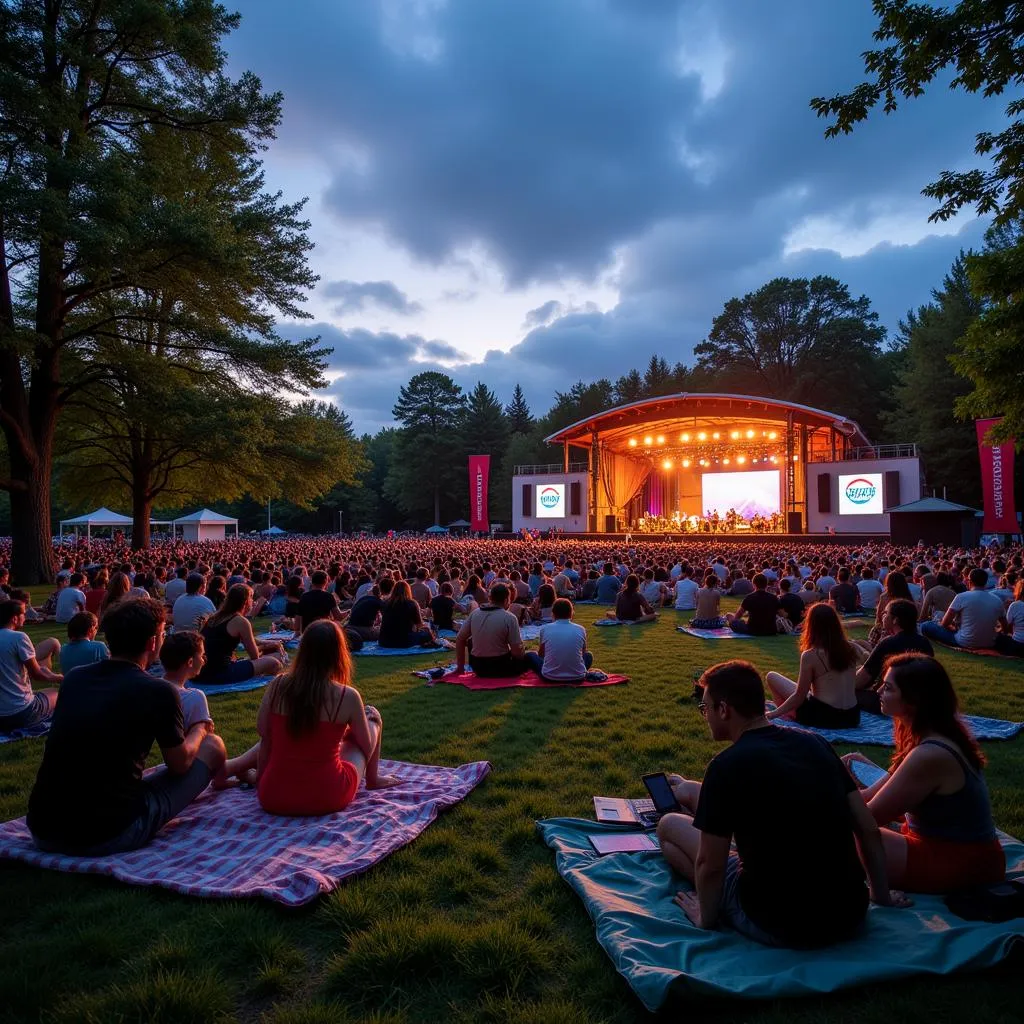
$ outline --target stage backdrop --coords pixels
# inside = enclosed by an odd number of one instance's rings
[[[488,492],[490,455],[474,455],[469,457],[470,521],[470,529],[475,532],[489,532]]]
[[[984,441],[989,429],[1000,422],[1000,418],[976,420],[984,503],[983,532],[1013,534],[1019,533],[1014,498],[1014,440],[990,446]]]

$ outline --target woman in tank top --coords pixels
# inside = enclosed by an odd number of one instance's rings
[[[256,641],[250,620],[246,617],[252,610],[252,591],[247,584],[236,584],[231,587],[218,610],[207,619],[201,630],[205,648],[206,661],[197,678],[200,683],[211,685],[221,685],[240,682],[259,676],[275,674],[280,671],[284,660],[283,647],[279,641]],[[249,659],[235,659],[235,652],[240,644],[246,652]]]
[[[363,779],[370,790],[398,785],[401,779],[379,773],[382,721],[377,709],[364,706],[361,695],[350,685],[353,670],[342,630],[331,620],[317,620],[304,631],[293,664],[267,688],[256,725],[259,733],[257,795],[262,808],[269,813],[290,816],[311,816],[339,812],[353,800]]]
[[[994,884],[1005,879],[1005,855],[996,834],[987,788],[982,775],[986,757],[959,718],[958,702],[949,676],[941,663],[925,655],[910,653],[893,657],[886,665],[881,693],[881,711],[893,718],[896,747],[889,774],[862,792],[875,819],[882,826],[902,818],[901,829],[881,828],[890,883],[906,891],[939,894],[967,887]],[[844,762],[867,759],[857,752],[844,756]]]
[[[800,670],[796,682],[777,672],[767,672],[766,682],[778,707],[766,715],[769,720],[786,717],[808,726],[838,729],[856,727],[860,721],[860,710],[856,696],[856,672],[859,664],[868,658],[868,652],[848,639],[839,616],[831,605],[818,604],[811,606],[805,618],[801,640]]]

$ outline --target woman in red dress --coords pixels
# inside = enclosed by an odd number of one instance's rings
[[[259,733],[257,794],[262,808],[270,813],[291,816],[321,815],[340,811],[354,799],[362,779],[369,790],[399,785],[400,779],[378,773],[382,726],[380,713],[373,707],[365,707],[359,693],[350,684],[353,670],[343,633],[333,621],[320,620],[304,630],[296,657],[288,670],[269,685],[260,709],[257,727]]]

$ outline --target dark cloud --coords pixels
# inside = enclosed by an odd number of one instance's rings
[[[469,358],[467,354],[457,349],[449,343],[437,340],[423,342],[421,349],[424,355],[437,360],[455,362],[466,362]]]
[[[342,316],[354,312],[361,312],[372,305],[405,316],[417,314],[422,311],[422,304],[411,301],[392,281],[375,281],[359,282],[342,280],[325,283],[320,289],[320,294],[327,298],[343,300],[334,308],[337,315]]]
[[[550,300],[527,312],[523,322],[523,328],[527,330],[547,324],[562,314],[564,310],[563,304],[557,300]]]

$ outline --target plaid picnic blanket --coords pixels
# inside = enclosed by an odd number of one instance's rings
[[[40,852],[35,848],[23,818],[0,824],[0,858],[60,871],[106,875],[134,885],[153,885],[198,897],[263,897],[291,906],[304,904],[337,887],[343,879],[362,873],[421,834],[442,809],[462,801],[490,770],[489,762],[476,762],[448,768],[381,760],[380,771],[402,777],[400,786],[371,792],[361,789],[353,803],[341,813],[311,818],[280,817],[263,812],[252,789],[207,790],[177,818],[168,824],[147,847],[130,853],[98,858],[79,858]]]

